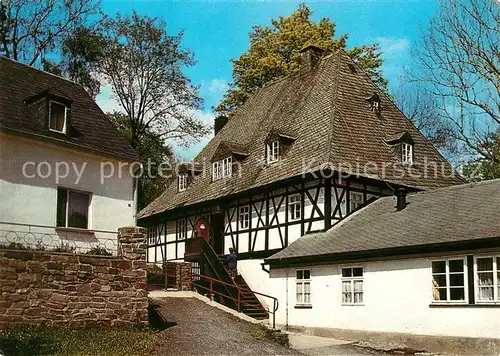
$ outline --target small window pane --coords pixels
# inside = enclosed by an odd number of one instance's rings
[[[450,260],[449,263],[449,271],[452,272],[463,272],[464,270],[464,261],[462,260]]]
[[[483,301],[490,300],[494,300],[494,288],[492,287],[479,287],[478,290],[478,299]]]
[[[352,285],[351,281],[343,281],[342,284],[342,291],[345,292],[351,292],[352,290]]]
[[[65,127],[66,111],[66,107],[63,105],[55,102],[51,102],[50,107],[50,129],[62,132],[64,132]]]
[[[66,189],[58,188],[57,193],[57,215],[56,226],[61,227],[66,227],[66,218],[67,196],[67,191]]]
[[[446,262],[444,261],[435,261],[433,262],[432,263],[432,272],[435,273],[446,273]]]
[[[438,300],[446,301],[447,299],[447,290],[444,288],[439,288],[439,298]]]
[[[481,286],[487,285],[488,286],[492,286],[493,284],[493,272],[481,272],[483,273],[478,273],[478,284]]]
[[[363,281],[354,281],[354,292],[362,292],[363,290]]]
[[[310,279],[310,271],[308,270],[304,270],[303,273],[304,275],[304,279]]]
[[[297,271],[296,274],[296,278],[299,279],[303,279],[303,271],[299,270],[301,271]]]
[[[353,276],[355,277],[359,277],[363,276],[363,268],[354,268],[353,271]]]
[[[477,261],[477,270],[480,271],[493,271],[493,258],[478,258]]]
[[[465,300],[465,292],[464,288],[450,288],[450,300]]]
[[[304,293],[309,294],[310,292],[310,282],[305,282],[304,285]]]
[[[302,294],[303,292],[303,284],[301,283],[297,283],[296,290],[297,294]]]
[[[356,293],[355,291],[354,296],[354,303],[363,303],[363,293]]]
[[[449,278],[450,278],[450,286],[464,286],[464,274],[451,274]]]
[[[352,275],[352,269],[350,268],[345,268],[343,269],[342,270],[342,277],[351,277]]]
[[[433,278],[435,282],[435,286],[438,287],[446,287],[446,276],[444,275],[434,275]]]
[[[87,229],[88,227],[88,216],[89,198],[89,194],[71,191],[69,193],[68,218],[68,226],[71,227]]]

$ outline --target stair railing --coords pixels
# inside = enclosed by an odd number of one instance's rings
[[[250,306],[254,309],[260,309],[272,314],[272,324],[273,330],[275,327],[275,314],[278,309],[279,305],[278,299],[272,296],[241,287],[234,284],[230,284],[218,279],[203,275],[199,274],[194,274],[192,275],[209,281],[209,287],[204,286],[199,283],[199,281],[192,283],[194,287],[205,290],[209,292],[209,296],[213,301],[213,295],[218,295],[222,297],[230,299],[236,303],[237,311],[241,313],[241,306],[245,305]],[[269,298],[273,300],[273,307],[272,311],[260,305],[255,305],[247,303],[241,300],[242,292],[250,292],[254,294],[259,295],[263,297]],[[216,284],[224,285],[226,288],[229,287],[235,288],[237,292],[237,297],[235,298],[229,295],[224,294],[217,291],[214,287]]]

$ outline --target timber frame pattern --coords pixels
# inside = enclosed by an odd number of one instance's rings
[[[184,220],[187,225],[187,238],[191,238],[196,220],[202,217],[212,223],[214,215],[224,216],[223,249],[227,252],[228,242],[238,253],[239,259],[266,258],[279,251],[304,234],[327,230],[351,213],[351,193],[362,194],[363,206],[380,196],[391,195],[394,188],[385,182],[353,177],[346,179],[336,178],[316,178],[312,176],[283,181],[268,187],[222,198],[196,206],[188,206],[144,219],[144,223],[149,229],[148,249],[153,248],[148,255],[148,262],[156,262],[183,259],[183,249],[179,249],[179,245],[184,244],[185,238],[179,228],[180,222]],[[290,220],[289,208],[289,198],[293,195],[300,195],[300,219]],[[241,228],[239,221],[239,209],[243,206],[248,206],[249,221],[248,228]],[[175,224],[175,238],[169,241],[165,238],[169,222]],[[263,238],[263,248],[258,248],[256,242]],[[166,251],[174,249],[175,255]]]

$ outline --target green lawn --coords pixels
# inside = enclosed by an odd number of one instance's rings
[[[158,333],[150,330],[101,328],[93,328],[77,330],[72,330],[63,328],[43,327],[33,327],[8,330],[0,330],[0,348],[6,356],[49,355],[73,356],[80,355],[147,355],[153,350],[159,339]]]

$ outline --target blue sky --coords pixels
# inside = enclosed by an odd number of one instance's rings
[[[230,59],[235,58],[248,49],[249,42],[248,35],[254,24],[266,25],[270,23],[270,18],[289,14],[296,9],[301,1],[174,1],[162,0],[134,1],[102,0],[102,10],[109,15],[113,15],[117,12],[126,13],[135,10],[143,15],[164,17],[167,24],[167,31],[172,34],[184,30],[184,46],[194,51],[197,62],[195,66],[187,69],[186,73],[196,85],[200,86],[200,93],[205,101],[205,109],[199,112],[200,117],[210,123],[213,119],[212,106],[217,104],[231,79],[232,66]],[[313,19],[318,20],[323,17],[330,17],[337,25],[337,34],[349,33],[348,47],[378,42],[384,54],[383,70],[392,91],[397,88],[399,76],[404,66],[411,66],[410,49],[419,36],[419,27],[425,26],[436,9],[436,1],[400,0],[331,0],[305,2],[313,11]],[[191,159],[207,143],[209,137],[186,149],[175,146],[176,151],[182,158]],[[112,109],[117,105],[110,97],[111,91],[106,86],[96,100],[106,112]]]

